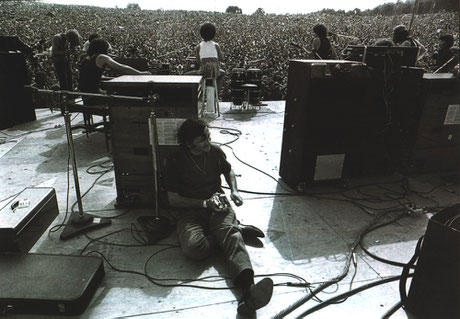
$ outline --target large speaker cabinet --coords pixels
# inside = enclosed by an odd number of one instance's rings
[[[460,79],[450,74],[439,74],[427,73],[423,75],[424,99],[424,103],[421,112],[420,121],[416,133],[416,140],[411,159],[412,161],[412,172],[418,173],[435,172],[460,172]]]
[[[152,148],[150,144],[148,120],[152,112],[155,114],[159,147],[160,173],[164,168],[165,162],[169,154],[178,148],[175,136],[178,126],[187,118],[198,117],[202,82],[202,76],[179,76],[154,75],[150,76],[123,76],[110,80],[105,83],[108,92],[115,95],[145,97],[154,94],[158,95],[158,100],[154,103],[139,101],[132,102],[121,99],[113,99],[110,106],[110,116],[114,167],[117,191],[117,206],[152,206],[155,200],[152,154]]]
[[[36,120],[35,110],[33,106],[31,93],[24,90],[24,86],[31,83],[28,77],[26,62],[24,54],[18,51],[0,51],[0,129],[8,128],[18,124]]]
[[[291,60],[289,65],[287,94],[284,123],[280,169],[280,175],[285,182],[292,187],[300,189],[313,182],[362,174],[367,170],[381,169],[377,163],[383,156],[380,149],[373,146],[379,144],[376,127],[380,127],[384,112],[376,102],[376,85],[367,67],[363,64],[358,62],[327,60]]]

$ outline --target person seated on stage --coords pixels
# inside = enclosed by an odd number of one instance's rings
[[[419,49],[417,55],[417,61],[418,61],[424,57],[426,53],[426,49],[425,48],[418,40],[414,38],[409,36],[409,32],[404,25],[397,25],[393,30],[393,42],[394,42],[396,46],[413,47],[418,47]]]
[[[454,52],[452,48],[454,43],[454,37],[450,34],[446,34],[439,37],[438,51],[431,57],[435,60],[436,69],[437,73],[448,73],[452,71],[458,62],[458,56]]]
[[[83,45],[83,50],[84,52],[88,52],[90,42],[95,39],[98,38],[100,38],[99,34],[95,33],[93,33],[89,35],[88,39]]]
[[[391,39],[387,39],[383,38],[375,41],[373,45],[376,46],[390,47],[395,46],[394,42]]]
[[[77,30],[74,29],[68,30],[64,33],[58,34],[53,37],[51,54],[56,74],[61,90],[72,90],[73,86],[72,69],[72,64],[77,62],[79,57],[78,49],[81,43],[81,37]]]
[[[103,72],[107,69],[111,69],[120,74],[133,75],[147,75],[152,74],[148,71],[140,71],[124,64],[121,64],[112,59],[108,54],[109,44],[105,39],[97,38],[90,42],[87,55],[82,61],[79,68],[79,91],[87,93],[105,93],[100,89],[100,85]],[[94,105],[103,103],[105,99],[96,97],[83,97],[84,105]]]
[[[216,28],[214,24],[206,21],[200,28],[200,34],[203,40],[202,42],[195,47],[196,66],[197,70],[188,72],[187,74],[199,74],[208,79],[217,79],[217,84],[218,88],[222,88],[222,83],[225,72],[220,66],[223,60],[223,56],[219,44],[213,41],[216,33]]]
[[[313,27],[313,31],[315,35],[312,44],[312,58],[315,59],[325,60],[332,59],[337,59],[337,55],[328,37],[328,31],[326,27],[322,24],[318,24]]]
[[[83,51],[87,54],[89,47],[90,42],[94,40],[94,39],[101,38],[99,34],[97,33],[93,33],[89,35],[88,39],[83,45]],[[109,47],[108,52],[110,52],[112,48],[109,42]]]
[[[273,289],[273,281],[269,278],[264,278],[255,285],[254,280],[254,273],[248,252],[246,248],[244,238],[253,237],[264,237],[263,231],[253,226],[240,224],[229,202],[225,203],[221,196],[225,196],[221,186],[221,174],[225,177],[231,191],[230,198],[238,207],[244,203],[238,191],[235,173],[221,148],[210,143],[210,133],[206,122],[200,119],[187,119],[179,128],[177,136],[181,147],[167,159],[165,184],[172,216],[176,220],[178,236],[183,253],[188,257],[195,260],[202,260],[221,250],[224,253],[228,267],[234,281],[235,286],[241,289],[241,297],[239,301],[237,310],[240,315],[254,315],[255,311],[267,305],[271,298]]]

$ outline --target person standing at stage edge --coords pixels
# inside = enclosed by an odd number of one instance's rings
[[[210,143],[210,133],[206,122],[200,119],[187,119],[180,127],[177,135],[180,145],[179,149],[169,157],[167,162],[165,184],[172,216],[177,224],[177,231],[182,251],[187,257],[196,260],[203,260],[219,251],[223,252],[230,274],[234,281],[235,286],[241,290],[241,297],[238,304],[237,313],[243,316],[250,316],[255,315],[256,311],[269,303],[273,290],[273,281],[269,278],[265,278],[254,284],[254,273],[248,252],[244,243],[245,238],[265,236],[261,230],[253,226],[240,224],[234,211],[221,188],[221,174],[225,177],[231,191],[230,198],[238,207],[244,203],[237,189],[236,176],[222,149],[218,146]]]
[[[312,58],[315,59],[326,60],[333,59],[337,59],[337,55],[334,49],[328,36],[328,31],[326,27],[322,24],[318,24],[313,27],[313,31],[315,35],[312,44]]]
[[[81,37],[77,30],[74,29],[68,30],[64,33],[58,34],[53,37],[52,44],[52,59],[56,74],[61,90],[67,90],[71,91],[73,89],[72,64],[78,60],[79,56],[79,52],[78,52],[81,42]]]

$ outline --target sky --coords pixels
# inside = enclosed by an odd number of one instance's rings
[[[42,0],[42,2],[62,4],[69,4],[90,5],[102,7],[113,7],[126,8],[128,3],[137,3],[142,9],[157,10],[155,9],[174,10],[195,10],[223,12],[230,6],[236,6],[242,9],[243,14],[251,14],[259,8],[263,8],[266,13],[283,14],[290,14],[315,12],[327,8],[349,11],[358,8],[362,10],[371,9],[379,5],[390,2],[396,2],[396,0],[355,0],[351,1],[343,0],[249,0],[164,0],[160,1],[156,0],[79,0],[70,0],[66,1],[62,0]]]

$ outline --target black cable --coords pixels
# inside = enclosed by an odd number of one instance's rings
[[[96,184],[104,175],[112,170],[113,170],[113,166],[112,168],[104,170],[105,171],[93,173],[88,173],[91,174],[96,174],[100,173],[100,175],[95,179],[90,187],[81,195],[81,199],[83,199],[92,189]],[[75,201],[71,208],[71,212],[74,212],[75,205],[79,202]]]
[[[147,272],[147,267],[150,260],[159,253],[172,248],[180,248],[180,245],[166,244],[150,244],[140,241],[141,245],[120,244],[120,243],[107,242],[100,240],[102,239],[115,234],[129,230],[125,228],[124,229],[120,229],[95,238],[85,235],[90,240],[83,248],[80,253],[81,256],[92,243],[97,242],[107,245],[122,247],[160,246],[165,246],[165,248],[161,249],[150,256],[144,265],[144,273],[133,271],[120,269],[116,267],[101,253],[97,251],[92,251],[85,254],[98,253],[109,265],[113,269],[120,272],[130,273],[144,276],[151,282],[159,286],[168,287],[190,287],[194,288],[218,290],[234,289],[237,287],[211,287],[195,285],[191,285],[192,282],[211,282],[226,281],[231,279],[230,277],[218,276],[208,276],[195,279],[173,278],[157,278],[150,276]],[[311,285],[303,278],[294,274],[284,273],[275,273],[271,274],[257,275],[254,277],[277,276],[281,276],[294,278],[302,283],[301,284],[281,283],[276,284],[276,286],[283,286],[304,287],[309,288]],[[159,283],[162,281],[181,281],[181,284],[169,284]],[[139,232],[133,223],[131,229],[131,234],[135,240],[139,242],[133,235],[133,230]]]
[[[402,303],[403,302],[399,301],[389,309],[381,318],[382,319],[387,319],[391,317],[394,313],[402,307]]]
[[[304,317],[332,304],[337,301],[354,295],[362,291],[384,284],[401,279],[401,276],[399,275],[376,281],[351,290],[329,299],[311,308],[299,315],[299,317]],[[409,273],[408,277],[412,277],[414,275]]]
[[[49,229],[48,235],[55,232],[59,231],[61,228],[65,226],[66,221],[69,214],[69,210],[70,184],[70,159],[71,155],[70,153],[70,149],[68,146],[67,151],[68,155],[67,162],[67,167],[66,171],[67,179],[66,202],[66,209],[63,221],[61,223],[54,226]],[[67,140],[69,144],[69,140],[67,136]]]
[[[378,215],[365,227],[360,231],[352,246],[350,247],[346,261],[341,274],[334,278],[326,282],[316,289],[314,290],[312,294],[304,296],[293,304],[283,310],[277,314],[274,318],[282,318],[293,311],[312,298],[314,294],[318,293],[331,285],[339,282],[347,276],[355,251],[359,244],[362,238],[362,236],[375,226],[375,223],[381,218],[387,214],[395,210],[389,210],[383,212]],[[336,302],[344,298],[345,297],[335,299],[334,302]]]
[[[373,231],[379,228],[389,225],[402,218],[408,216],[408,214],[407,213],[403,213],[388,221],[384,223],[374,226],[364,233],[359,244],[361,249],[368,255],[373,258],[381,262],[395,266],[402,267],[406,266],[406,264],[404,263],[398,262],[380,257],[372,253],[365,248],[362,242],[365,236],[372,231]],[[411,267],[414,268],[416,267]]]
[[[328,287],[334,284],[335,283],[331,281],[322,284],[317,288],[312,291],[311,292],[311,293],[300,299],[296,301],[296,302],[275,315],[272,319],[279,319],[283,318],[290,313],[312,298],[318,293],[322,291]]]
[[[285,193],[282,195],[291,194],[299,195],[302,193],[297,193],[293,191],[290,189],[288,189],[281,184],[278,179],[275,178],[269,174],[242,160],[237,156],[234,150],[231,146],[225,144],[221,144],[226,147],[230,148],[233,154],[238,161],[247,166],[265,175],[273,180],[279,185],[282,186],[280,187],[289,193]]]

